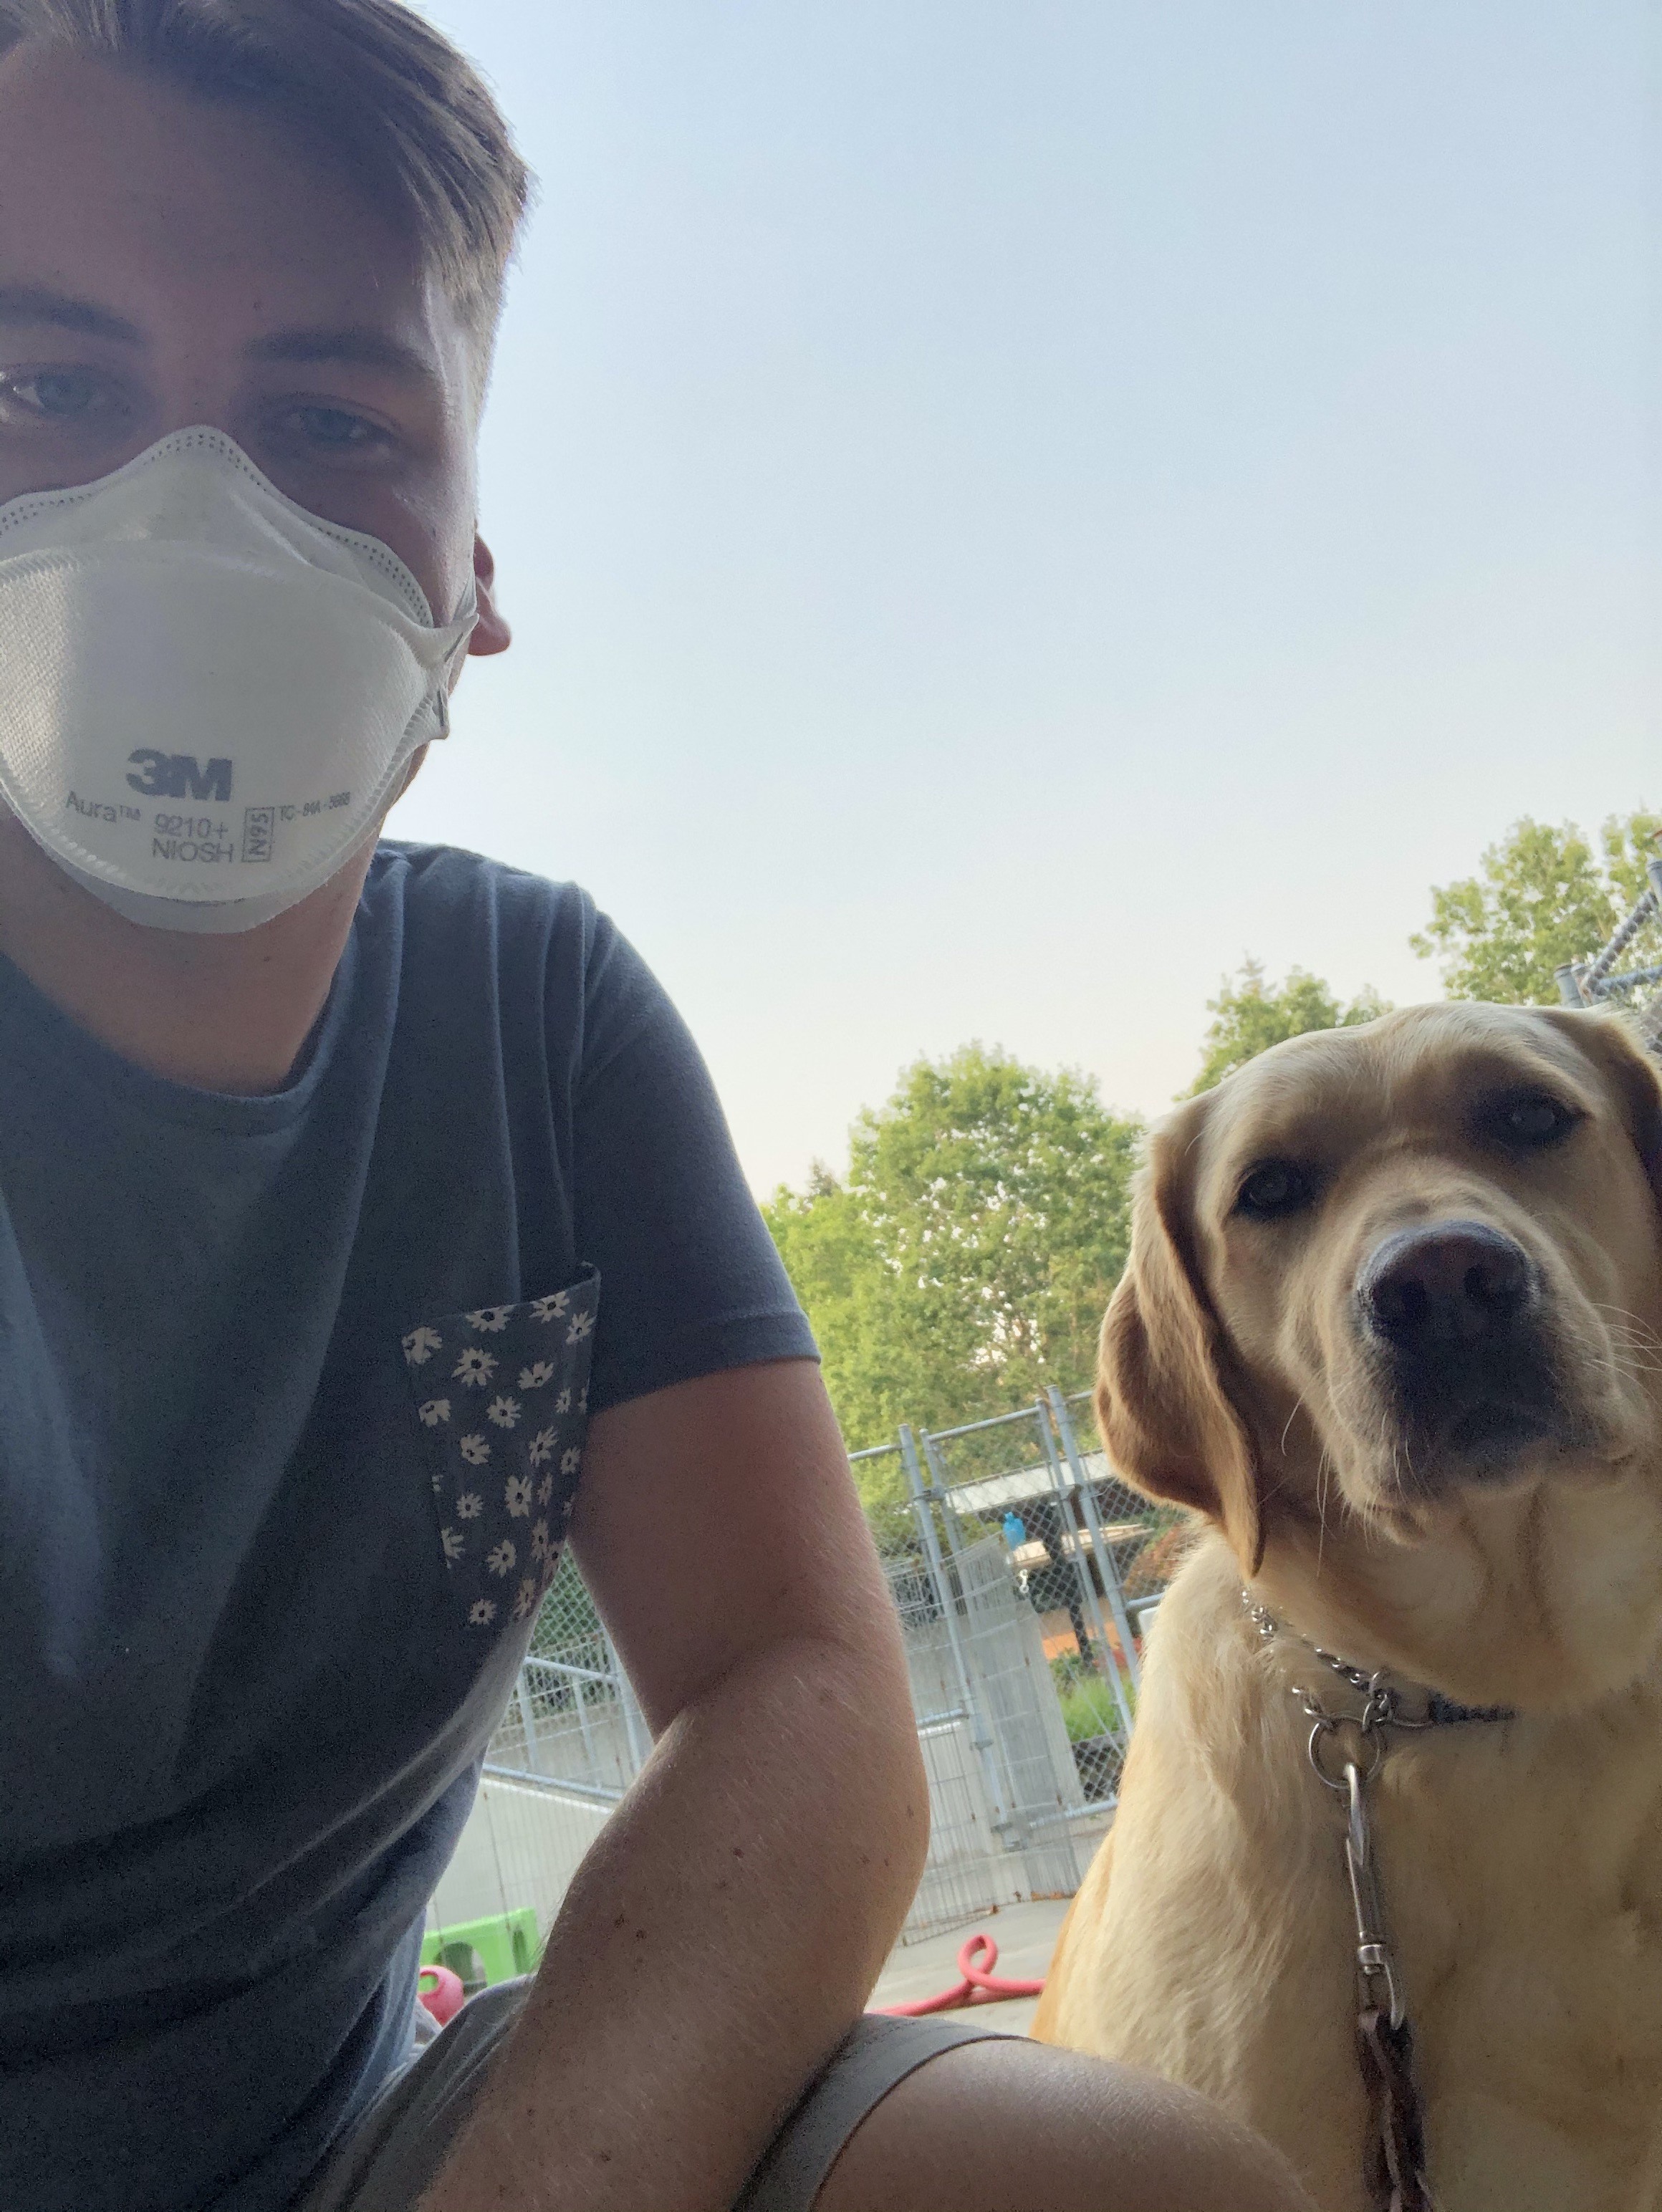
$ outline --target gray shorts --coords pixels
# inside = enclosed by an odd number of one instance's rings
[[[516,2021],[530,1983],[520,1979],[480,1991],[442,2033],[421,2032],[423,2046],[337,2148],[290,2212],[411,2212],[440,2169],[466,2122],[494,2058]],[[929,2058],[959,2044],[998,2038],[1004,2032],[965,2015],[912,2020],[868,2014],[855,2026],[807,2090],[746,2185],[734,2212],[807,2212],[840,2152],[860,2124],[891,2089]]]

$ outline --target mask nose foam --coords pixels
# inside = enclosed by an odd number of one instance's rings
[[[96,483],[12,501],[0,514],[0,793],[46,850],[78,881],[132,920],[168,928],[234,932],[271,918],[327,879],[374,831],[415,748],[446,731],[448,678],[476,621],[472,590],[455,622],[435,629],[418,581],[382,543],[312,516],[283,496],[223,433],[206,428],[178,433]]]

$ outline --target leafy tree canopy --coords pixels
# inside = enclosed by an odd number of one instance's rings
[[[1188,1095],[1196,1096],[1215,1086],[1222,1078],[1274,1044],[1307,1032],[1355,1025],[1391,1010],[1376,992],[1367,986],[1347,1006],[1342,1006],[1325,981],[1294,966],[1281,986],[1267,985],[1262,963],[1248,958],[1235,978],[1223,978],[1218,996],[1207,1003],[1214,1018],[1203,1040],[1202,1068]]]
[[[817,1164],[804,1191],[781,1187],[764,1212],[820,1341],[831,1399],[851,1444],[888,1440],[901,1419],[935,1429],[1010,1409],[1053,1382],[1073,1390],[1091,1379],[1102,1311],[1123,1264],[1129,1236],[1129,1187],[1142,1125],[1102,1105],[1093,1080],[1076,1071],[1045,1072],[973,1043],[940,1061],[918,1060],[883,1108],[864,1111],[854,1127],[845,1177]]]
[[[1605,820],[1595,847],[1575,823],[1542,824],[1525,817],[1483,854],[1477,874],[1433,890],[1432,921],[1409,942],[1421,957],[1440,959],[1447,997],[1505,1003],[1558,1005],[1555,967],[1596,953],[1646,887],[1645,862],[1657,849],[1653,841],[1662,817],[1641,811]],[[1638,933],[1627,957],[1633,965],[1662,960],[1662,930],[1652,922]]]

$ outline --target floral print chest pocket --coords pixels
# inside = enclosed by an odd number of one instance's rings
[[[508,1622],[528,1623],[555,1575],[575,1498],[587,1418],[588,1379],[600,1293],[599,1274],[591,1269],[568,1288],[524,1304],[484,1308],[417,1327],[402,1341],[437,1509],[437,1540],[449,1585],[468,1629],[484,1638]]]

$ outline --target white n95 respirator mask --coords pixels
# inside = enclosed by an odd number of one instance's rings
[[[447,732],[449,684],[478,619],[472,584],[454,621],[435,628],[424,592],[403,562],[381,542],[314,517],[281,494],[227,434],[204,426],[171,434],[113,474],[85,486],[27,495],[0,507],[0,795],[57,864],[125,917],[158,927],[222,933],[247,929],[286,909],[332,876],[376,826],[417,747]]]

